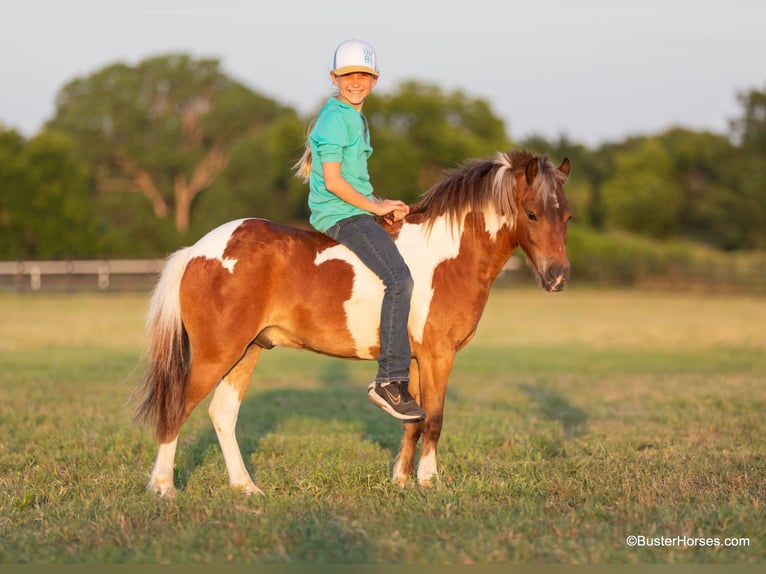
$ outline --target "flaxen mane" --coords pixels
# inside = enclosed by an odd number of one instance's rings
[[[538,174],[545,178],[557,178],[557,171],[555,167],[545,155],[524,151],[513,151],[505,153],[498,153],[494,158],[487,160],[469,160],[456,169],[451,171],[441,180],[424,193],[419,202],[412,207],[411,213],[421,215],[428,224],[444,214],[451,224],[460,220],[468,212],[479,212],[491,205],[499,215],[513,214],[517,211],[513,194],[514,179],[511,174],[516,169],[525,167],[532,159],[538,159]],[[540,185],[539,189],[555,193],[556,181],[549,181],[549,185]]]

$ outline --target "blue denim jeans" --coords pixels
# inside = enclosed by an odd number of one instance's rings
[[[375,220],[372,215],[357,215],[341,221],[327,230],[326,234],[345,246],[358,256],[363,263],[380,278],[385,287],[380,316],[380,355],[378,359],[378,372],[375,380],[379,382],[408,381],[409,375],[411,352],[407,327],[413,286],[413,282],[409,269],[390,236]]]

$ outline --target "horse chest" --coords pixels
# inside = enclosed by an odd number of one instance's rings
[[[434,292],[434,272],[442,262],[457,257],[459,249],[459,237],[454,237],[443,221],[438,221],[427,235],[422,225],[404,224],[396,241],[398,247],[410,270],[414,283],[409,320],[409,331],[416,344],[422,342]],[[361,358],[374,358],[374,353],[378,346],[378,331],[380,320],[380,312],[384,289],[382,282],[356,256],[343,246],[336,245],[317,254],[315,264],[319,266],[326,261],[342,260],[353,268],[353,284],[350,297],[343,303],[346,325],[353,338],[357,354]]]

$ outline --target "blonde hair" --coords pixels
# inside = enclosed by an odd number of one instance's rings
[[[316,122],[316,118],[313,118],[308,124],[306,132],[307,134],[304,152],[301,157],[292,167],[293,172],[295,176],[304,181],[304,183],[308,182],[309,180],[312,168],[312,157],[310,143],[308,139],[308,135]]]
[[[310,177],[312,166],[312,158],[310,146],[307,140],[304,152],[301,157],[292,167],[293,172],[296,177],[303,180],[304,183],[308,182]]]

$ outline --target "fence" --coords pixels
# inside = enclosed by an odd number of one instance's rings
[[[0,261],[0,292],[36,292],[113,291],[148,291],[153,288],[165,263],[164,259],[105,260],[31,261],[20,261],[14,262]],[[522,259],[513,255],[505,266],[503,276],[522,283],[533,280],[531,274],[523,268]]]
[[[728,257],[721,261],[705,260],[701,262],[661,266],[657,269],[647,268],[645,261],[599,261],[597,257],[573,259],[573,284],[588,284],[594,286],[613,286],[720,292],[737,292],[753,294],[766,294],[766,260],[757,254],[752,256]],[[165,263],[165,259],[143,259],[113,260],[34,261],[0,262],[0,292],[146,291],[153,288]],[[507,263],[497,283],[504,286],[534,285],[536,281],[529,266],[523,263],[522,256],[515,254]]]
[[[0,291],[89,291],[148,290],[152,288],[165,262],[163,259],[148,259],[146,260],[89,260],[0,262]]]

